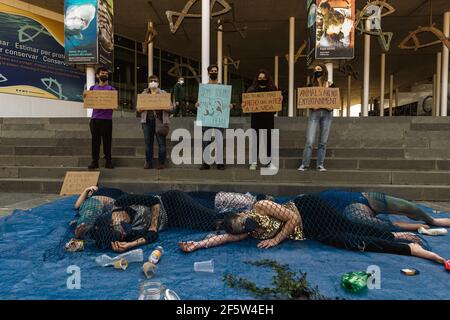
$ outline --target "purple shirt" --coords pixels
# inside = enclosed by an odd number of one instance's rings
[[[92,117],[90,118],[95,119],[112,120],[113,114],[113,110],[111,109],[93,109]],[[90,90],[110,90],[115,91],[115,88],[109,85],[101,86],[98,83],[90,88]]]

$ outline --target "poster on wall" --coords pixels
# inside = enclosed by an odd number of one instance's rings
[[[66,57],[67,64],[98,64],[106,67],[112,70],[113,64],[114,34],[113,25],[114,11],[113,0],[65,0],[65,16],[64,20]]]
[[[354,59],[355,27],[354,29],[355,14],[355,0],[316,0],[316,30],[315,43],[316,41],[315,56],[316,59]]]
[[[311,65],[315,58],[316,40],[316,20],[317,8],[315,0],[307,0],[307,14],[308,12],[307,21],[307,32],[308,38],[307,43],[308,41],[307,52],[307,66]]]
[[[65,63],[64,46],[64,28],[63,23],[27,11],[0,3],[0,92],[28,96],[82,102],[85,83],[85,74],[79,70],[69,66]]]

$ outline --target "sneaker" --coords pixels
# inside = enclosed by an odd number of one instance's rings
[[[221,170],[221,171],[225,170],[225,165],[223,164],[218,164],[217,166],[217,170]]]
[[[106,161],[105,166],[106,169],[114,169],[114,166],[112,162],[110,161]]]
[[[149,163],[146,162],[144,166],[145,171],[146,170],[153,169],[153,166]]]
[[[319,172],[327,172],[327,169],[323,166],[318,166],[317,169]]]
[[[203,164],[200,168],[200,170],[210,170],[210,165],[207,164]]]
[[[271,163],[266,167],[270,170],[272,171],[276,171],[279,169],[272,163]]]
[[[99,162],[94,160],[93,160],[89,166],[88,167],[89,170],[94,170],[99,168]]]
[[[303,165],[301,165],[297,170],[302,172],[307,171],[307,168]]]
[[[257,170],[257,163],[252,163],[249,168],[249,170],[253,171]]]

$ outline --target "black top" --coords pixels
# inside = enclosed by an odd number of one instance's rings
[[[251,113],[251,128],[254,129],[274,129],[274,120],[275,112],[259,112],[257,113]],[[258,86],[256,87],[250,87],[247,91],[247,93],[251,93],[264,92],[278,91],[276,87],[268,87],[262,88]]]

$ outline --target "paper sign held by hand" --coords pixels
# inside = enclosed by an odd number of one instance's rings
[[[309,88],[299,88],[298,91],[298,102],[297,100],[298,109],[319,109],[323,108],[328,109],[341,109],[341,104],[340,93],[339,88],[337,88],[307,87]]]
[[[274,91],[272,92],[245,93],[244,92],[242,99],[242,107],[244,113],[269,112],[278,112],[282,110],[282,103],[283,99],[281,91]]]
[[[76,195],[80,195],[86,188],[93,186],[97,186],[100,174],[100,172],[67,172],[65,178],[63,185],[61,189],[60,194],[62,196]]]
[[[84,109],[118,109],[118,91],[108,90],[92,90],[88,91],[85,91],[84,96]]]
[[[169,93],[163,93],[159,94],[139,94],[137,100],[137,111],[156,110],[172,110],[173,106],[172,107],[171,94]]]

